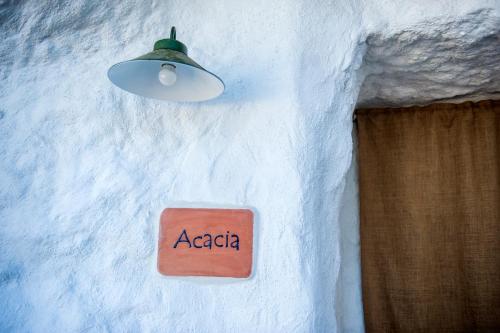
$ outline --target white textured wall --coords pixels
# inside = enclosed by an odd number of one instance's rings
[[[366,71],[360,70],[367,47],[366,39],[373,35],[391,36],[410,27],[422,31],[437,17],[453,22],[480,9],[497,18],[499,11],[496,1],[418,1],[216,1],[6,1],[0,2],[0,257],[0,331],[53,332],[324,332],[358,332],[363,330],[359,274],[356,172],[353,164],[352,113]],[[257,253],[254,276],[250,280],[164,279],[155,270],[158,219],[163,208],[177,201],[253,206],[257,212]],[[111,64],[149,52],[155,40],[167,36],[171,25],[176,25],[179,39],[187,44],[191,57],[224,79],[227,89],[221,98],[202,104],[180,104],[147,100],[124,92],[110,84],[105,74]]]
[[[481,8],[455,18],[447,16],[426,19],[416,25],[388,35],[384,30],[370,35],[367,39],[367,51],[363,58],[361,74],[365,79],[362,86],[357,106],[379,106],[398,107],[417,104],[424,105],[433,102],[460,102],[469,100],[500,99],[500,18],[499,14],[500,1],[496,3],[497,11],[492,7]]]

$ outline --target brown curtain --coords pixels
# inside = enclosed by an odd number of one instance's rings
[[[500,101],[484,101],[479,103],[439,104],[423,107],[392,109],[366,109],[357,111],[359,148],[362,278],[366,332],[500,332]]]

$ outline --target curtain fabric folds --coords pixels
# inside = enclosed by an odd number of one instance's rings
[[[366,109],[357,111],[358,123],[362,280],[366,332],[500,332],[500,101],[484,101],[479,103],[439,104],[423,107],[392,109]]]

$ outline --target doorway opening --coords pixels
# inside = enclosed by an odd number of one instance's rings
[[[368,37],[366,53],[361,71],[363,80],[357,105],[358,154],[362,277],[362,287],[365,327],[368,332],[397,331],[471,331],[486,332],[500,329],[500,189],[500,74],[500,29],[497,20],[489,18],[487,11],[481,11],[461,21],[447,22],[433,32],[423,29],[407,30],[390,36],[376,35]]]

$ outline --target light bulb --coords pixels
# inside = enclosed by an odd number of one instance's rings
[[[158,78],[161,84],[165,86],[172,86],[176,81],[177,77],[175,69],[175,66],[171,64],[162,64],[160,72],[159,70]]]

